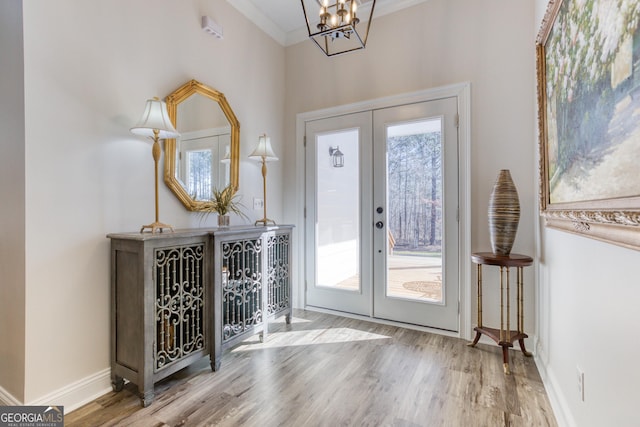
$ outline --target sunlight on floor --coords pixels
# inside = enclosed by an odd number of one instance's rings
[[[253,336],[232,350],[230,352],[243,352],[269,348],[330,344],[374,340],[389,339],[392,337],[349,328],[331,328],[329,329],[314,329],[299,331],[288,331],[276,332],[268,334],[266,342],[261,343],[258,335]],[[297,323],[296,319],[292,319],[293,323]]]

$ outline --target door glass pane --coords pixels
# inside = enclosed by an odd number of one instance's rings
[[[443,179],[442,161],[443,155],[441,138],[442,130],[442,118],[435,118],[426,120],[392,125],[387,127],[387,210],[388,214],[387,257],[387,279],[386,296],[433,302],[443,302],[442,284],[442,246],[443,230],[442,211],[443,201],[442,197]]]
[[[347,130],[317,135],[316,146],[316,173],[317,193],[316,211],[317,215],[316,232],[317,251],[316,256],[317,286],[337,288],[356,291],[360,290],[360,256],[359,155],[359,129]]]

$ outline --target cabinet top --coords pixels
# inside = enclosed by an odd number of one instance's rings
[[[274,225],[264,226],[242,225],[236,226],[209,228],[180,229],[175,231],[165,231],[160,233],[140,232],[108,233],[106,237],[112,239],[121,239],[142,241],[162,239],[183,238],[232,233],[245,233],[257,232],[261,233],[271,231],[291,229],[295,226],[291,225]]]

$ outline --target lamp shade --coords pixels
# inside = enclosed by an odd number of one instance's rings
[[[259,137],[258,144],[252,153],[247,157],[268,161],[277,161],[278,159],[272,149],[270,141],[270,136],[269,138],[266,134]]]
[[[181,136],[174,127],[168,115],[166,103],[156,98],[148,100],[143,114],[141,118],[135,126],[129,130],[134,134],[143,136],[154,137],[154,130],[158,131],[158,136],[161,138],[173,138]]]

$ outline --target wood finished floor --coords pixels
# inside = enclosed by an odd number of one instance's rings
[[[65,416],[65,426],[403,426],[557,426],[551,407],[533,360],[514,349],[510,354],[512,376],[503,375],[501,347],[481,344],[469,349],[465,340],[308,311],[295,310],[291,325],[286,325],[282,318],[272,325],[266,343],[260,343],[256,335],[223,355],[220,371],[211,372],[207,358],[156,384],[156,399],[148,408],[142,408],[131,383],[118,393],[109,393]]]

